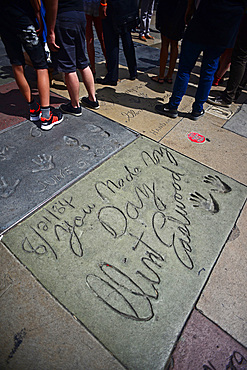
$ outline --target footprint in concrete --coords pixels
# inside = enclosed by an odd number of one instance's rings
[[[198,207],[206,210],[213,214],[218,213],[219,211],[219,206],[217,202],[210,193],[209,196],[209,198],[205,198],[204,196],[197,192],[193,193],[195,194],[190,194],[190,196],[189,201],[190,199],[193,203],[194,201],[193,207]]]
[[[221,193],[228,193],[232,191],[231,187],[221,180],[219,176],[215,175],[215,176],[210,175],[206,175],[203,180],[204,182],[212,185],[214,187],[210,190]]]

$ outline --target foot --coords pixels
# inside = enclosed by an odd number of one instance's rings
[[[53,126],[59,124],[63,119],[63,115],[60,110],[52,108],[51,108],[50,112],[50,116],[49,119],[47,119],[41,116],[40,118],[41,124],[41,129],[46,131],[52,129]]]
[[[151,80],[160,84],[163,84],[164,82],[164,78],[160,78],[159,76],[153,76],[152,75]]]
[[[154,40],[154,37],[149,34],[146,34],[146,39],[149,39]]]
[[[199,112],[192,110],[192,112],[190,114],[190,118],[195,121],[197,120],[205,114],[204,108],[203,110]]]
[[[96,83],[104,85],[117,86],[117,81],[112,81],[105,78],[96,78]]]
[[[87,107],[93,109],[99,109],[99,102],[97,100],[95,101],[88,100],[90,99],[87,97],[82,97],[81,99],[81,103]]]
[[[220,95],[215,97],[209,98],[208,98],[207,102],[213,105],[224,107],[230,108],[231,104],[223,100],[221,96]]]
[[[145,36],[143,35],[139,35],[139,38],[141,41],[145,41],[146,43],[147,40]]]
[[[171,118],[176,118],[178,116],[178,112],[177,109],[172,109],[169,107],[169,103],[165,103],[167,104],[160,104],[155,106],[155,110],[160,114],[167,116]]]
[[[66,104],[62,104],[60,107],[60,108],[63,113],[70,114],[76,116],[81,116],[82,114],[82,110],[80,106],[75,108],[71,104],[71,102],[70,102]]]
[[[172,78],[170,78],[166,76],[164,79],[164,82],[170,84],[174,83],[173,82]]]

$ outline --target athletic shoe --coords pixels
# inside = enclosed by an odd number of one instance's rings
[[[169,104],[170,103],[165,103],[167,104],[163,104],[157,105],[155,106],[155,110],[160,114],[167,116],[171,118],[176,118],[178,115],[178,111],[175,109],[170,109]]]
[[[71,104],[71,102],[70,102],[66,104],[62,104],[60,107],[60,108],[63,113],[70,114],[76,116],[80,116],[82,115],[82,111],[81,106],[74,108]]]
[[[139,35],[139,39],[142,41],[147,41],[146,37],[143,35]]]
[[[47,119],[41,116],[40,118],[41,124],[41,129],[44,130],[48,130],[52,129],[53,126],[59,124],[63,119],[63,115],[60,110],[56,109],[51,109],[50,112],[50,117],[51,118]]]
[[[146,39],[149,39],[154,40],[154,37],[149,34],[146,34]]]
[[[34,122],[39,120],[41,115],[41,111],[40,106],[37,102],[38,107],[35,111],[35,109],[30,109],[30,121],[33,121]]]
[[[96,78],[96,83],[104,85],[117,86],[117,81],[113,81],[109,80],[106,78]]]
[[[215,97],[209,98],[208,98],[207,102],[213,105],[224,107],[225,107],[229,108],[231,105],[232,104],[228,103],[222,99],[222,98],[220,95]]]
[[[205,114],[204,108],[203,110],[199,112],[192,110],[192,112],[190,114],[190,118],[195,121],[196,120],[197,120]]]
[[[82,97],[81,99],[81,103],[85,105],[87,107],[93,109],[99,109],[100,105],[99,107],[99,103],[98,100],[94,101],[89,100],[89,98],[87,97]]]

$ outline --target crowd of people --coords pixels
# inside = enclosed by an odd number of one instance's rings
[[[200,55],[202,55],[199,81],[190,115],[191,119],[196,120],[204,114],[203,104],[207,101],[212,104],[228,107],[239,96],[247,81],[247,16],[246,12],[247,0],[157,0],[74,0],[0,0],[0,35],[11,63],[16,82],[29,107],[30,121],[39,122],[42,130],[48,130],[63,121],[63,114],[82,115],[82,105],[92,109],[98,109],[99,105],[95,91],[95,82],[104,85],[116,86],[118,81],[119,55],[119,39],[121,39],[131,81],[136,79],[138,69],[131,31],[139,26],[139,38],[144,42],[154,37],[150,35],[150,25],[155,5],[156,7],[156,27],[161,35],[161,42],[159,74],[151,77],[154,82],[172,84],[175,66],[178,59],[178,43],[182,39],[178,69],[169,102],[154,106],[157,113],[173,118],[178,117],[178,107],[186,91],[191,73]],[[44,38],[48,45],[54,70],[64,74],[70,101],[56,109],[50,106],[50,85],[47,56],[44,47]],[[94,41],[94,26],[106,62],[107,72],[104,77],[96,77]],[[37,75],[37,86],[39,94],[39,102],[35,100],[25,74],[25,59],[23,48],[28,55]],[[208,98],[212,84],[217,85],[230,65],[230,74],[226,89],[221,95],[214,98]],[[88,95],[79,99],[79,71]],[[168,72],[165,71],[169,55]]]

